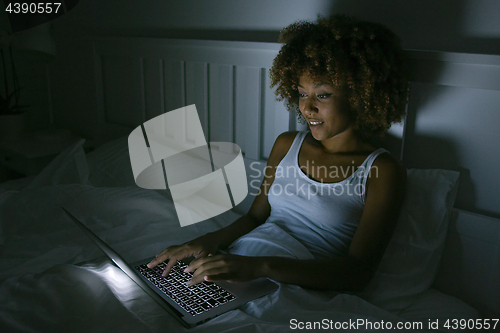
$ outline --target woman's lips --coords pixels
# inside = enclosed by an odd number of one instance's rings
[[[308,120],[308,123],[311,127],[318,126],[324,123],[321,121],[316,121]]]

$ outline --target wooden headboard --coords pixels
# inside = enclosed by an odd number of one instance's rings
[[[258,160],[267,158],[276,137],[281,133],[295,127],[295,119],[286,112],[282,103],[276,101],[274,93],[270,88],[268,71],[273,59],[279,50],[279,45],[265,43],[141,39],[96,39],[94,45],[94,55],[97,103],[97,116],[99,120],[99,132],[109,136],[125,133],[145,121],[163,113],[188,105],[195,104],[206,136],[208,141],[227,141],[237,143],[247,158]]]

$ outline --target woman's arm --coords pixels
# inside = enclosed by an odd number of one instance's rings
[[[165,277],[177,261],[192,256],[197,258],[206,257],[215,254],[218,249],[226,248],[237,239],[249,232],[266,221],[270,214],[271,209],[267,197],[270,187],[274,180],[276,167],[288,151],[297,132],[287,132],[281,134],[276,140],[269,157],[265,171],[264,178],[259,191],[248,213],[238,219],[229,226],[207,234],[180,245],[172,246],[164,250],[155,257],[148,265],[149,269],[169,259],[169,261],[163,273]]]
[[[404,197],[406,178],[406,171],[400,162],[385,153],[377,158],[373,166],[371,174],[368,183],[365,204],[361,220],[349,248],[348,255],[327,260],[302,260],[278,257],[247,257],[231,255],[221,255],[195,260],[188,266],[188,271],[194,272],[193,283],[197,283],[203,280],[215,281],[219,280],[242,281],[264,276],[281,282],[299,285],[304,287],[318,289],[353,290],[362,290],[370,281],[392,235]]]
[[[217,281],[224,280],[232,282],[239,282],[252,280],[261,277],[266,277],[280,282],[298,285],[306,288],[315,289],[358,290],[365,282],[364,277],[365,265],[354,258],[346,256],[327,260],[303,260],[281,257],[253,257],[234,255],[217,255],[198,259],[193,261],[185,271],[194,273],[189,285],[195,284],[204,281]]]

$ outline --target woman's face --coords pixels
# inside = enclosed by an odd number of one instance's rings
[[[311,130],[311,134],[316,140],[321,141],[329,139],[340,135],[352,133],[352,128],[353,122],[349,112],[349,105],[346,97],[344,93],[327,82],[320,82],[316,81],[306,74],[299,78],[298,90],[299,96],[299,109],[306,120]]]

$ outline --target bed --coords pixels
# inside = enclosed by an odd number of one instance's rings
[[[269,86],[268,70],[279,48],[279,44],[267,43],[97,37],[66,41],[68,56],[52,66],[56,109],[73,109],[72,114],[60,113],[56,118],[79,136],[86,138],[71,145],[36,176],[0,184],[0,328],[2,332],[18,331],[35,332],[45,331],[112,332],[121,330],[137,332],[180,332],[187,331],[107,259],[99,249],[65,216],[59,206],[65,206],[131,263],[153,255],[170,245],[177,244],[229,224],[248,209],[261,178],[266,159],[277,135],[288,130],[305,130],[275,97]],[[392,127],[388,139],[381,143],[407,164],[409,184],[406,201],[395,233],[373,280],[363,293],[357,294],[312,291],[281,283],[279,290],[190,330],[194,332],[281,332],[306,328],[340,330],[356,327],[360,332],[400,327],[399,331],[472,331],[480,325],[493,327],[500,316],[500,219],[495,197],[483,195],[500,183],[493,170],[497,157],[488,157],[490,163],[481,163],[473,153],[479,149],[495,151],[495,141],[464,135],[467,126],[475,129],[481,124],[467,122],[468,110],[456,97],[469,101],[471,93],[485,114],[492,115],[500,95],[500,56],[408,51],[412,64],[412,89],[407,119]],[[144,122],[165,112],[195,103],[207,141],[234,142],[242,149],[246,166],[249,196],[235,208],[208,220],[184,227],[180,227],[169,190],[150,190],[137,187],[131,168],[127,142],[128,133]],[[70,82],[78,82],[80,89],[72,91]],[[469,200],[471,187],[475,190],[474,201]],[[70,72],[84,74],[75,79]]]

